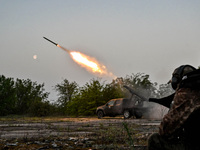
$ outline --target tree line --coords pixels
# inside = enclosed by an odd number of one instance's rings
[[[39,84],[28,79],[18,79],[14,80],[13,78],[6,77],[3,75],[0,76],[0,116],[13,115],[22,115],[41,116],[56,115],[79,116],[90,116],[95,115],[95,111],[97,107],[104,104],[111,99],[125,97],[129,97],[129,92],[123,88],[123,85],[127,85],[147,97],[153,96],[154,97],[161,97],[173,92],[171,87],[167,84],[157,85],[159,84],[151,82],[148,75],[140,73],[128,75],[123,78],[118,78],[114,80],[110,83],[107,83],[101,79],[92,79],[84,85],[80,87],[75,81],[71,82],[67,79],[65,79],[60,83],[54,86],[54,90],[58,93],[58,99],[54,103],[50,103],[48,99],[49,93],[44,90],[44,84]]]

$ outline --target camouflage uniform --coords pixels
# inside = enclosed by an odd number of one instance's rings
[[[187,120],[193,112],[196,112],[200,107],[200,90],[198,89],[182,88],[177,90],[175,95],[173,101],[174,102],[172,107],[169,111],[164,117],[160,125],[159,130],[159,134],[157,133],[153,134],[149,139],[148,144],[148,149],[151,150],[191,150],[196,150],[196,149],[200,150],[200,142],[199,144],[197,140],[196,141],[194,140],[199,138],[195,137],[193,136],[197,136],[199,133],[196,135],[192,135],[195,133],[190,133],[191,131],[189,130],[196,130],[195,127],[200,128],[200,126],[196,125],[193,121],[190,125]],[[200,118],[197,114],[196,118]],[[197,123],[200,122],[200,121],[197,121]]]

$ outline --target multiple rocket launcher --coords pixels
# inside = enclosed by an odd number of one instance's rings
[[[174,95],[174,94],[168,96],[160,99],[154,98],[150,98],[148,99],[144,97],[135,91],[130,88],[131,87],[125,86],[124,87],[126,88],[133,94],[138,96],[139,97],[144,101],[148,101],[157,103],[169,108],[170,108],[170,105],[173,99]],[[59,47],[65,51],[69,53],[70,53],[70,50],[68,50],[56,43],[49,39],[45,37],[43,37],[44,39],[50,42],[58,47]]]

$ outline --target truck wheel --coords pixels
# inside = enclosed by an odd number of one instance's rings
[[[135,111],[134,116],[135,114],[136,119],[138,119],[142,118],[142,113],[140,112]]]
[[[126,109],[123,113],[124,117],[124,119],[127,119],[131,117],[131,115],[129,111],[127,110]]]
[[[101,119],[104,115],[103,111],[101,110],[100,109],[97,113],[98,119]]]

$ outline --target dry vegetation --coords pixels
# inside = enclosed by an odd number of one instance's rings
[[[61,117],[57,118],[38,118],[16,117],[11,117],[7,118],[0,118],[0,149],[13,149],[20,150],[31,149],[35,150],[54,149],[58,150],[73,149],[117,149],[146,149],[147,139],[152,132],[157,132],[158,126],[160,121],[143,119],[138,120],[132,119],[125,120],[119,117],[117,118],[106,118],[102,119],[92,118],[65,118]]]

